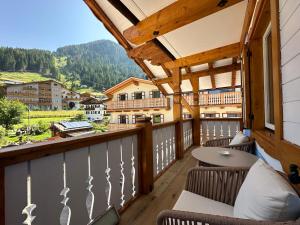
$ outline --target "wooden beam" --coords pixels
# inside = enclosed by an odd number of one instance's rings
[[[199,146],[201,145],[200,130],[200,114],[199,95],[199,78],[197,77],[192,77],[194,78],[190,79],[192,85],[193,91],[193,107],[192,105],[193,111],[193,115],[192,113],[193,119],[193,144]]]
[[[208,63],[227,58],[230,58],[239,56],[240,52],[240,43],[236,43],[210,50],[192,55],[178,59],[165,63],[166,68],[170,69],[186,67],[186,66],[190,66]]]
[[[236,83],[236,70],[232,71],[232,73],[231,86],[234,87]],[[233,64],[236,64],[237,60],[236,58],[233,58]]]
[[[214,75],[213,70],[214,66],[213,68],[213,63],[209,63],[210,78],[211,80],[212,89],[216,89],[215,77],[215,73]]]
[[[145,19],[139,22],[138,24],[127,29],[123,33],[126,39],[133,43],[137,45],[144,43],[164,34],[188,24],[217,12],[223,9],[231,6],[242,1],[243,0],[229,0],[225,1],[215,0],[203,0],[199,1],[191,0],[179,0],[153,14]]]
[[[257,0],[248,0],[246,11],[246,12],[243,25],[242,32],[240,40],[240,46],[241,52],[244,47],[246,39],[249,29],[253,15],[255,7]]]
[[[182,105],[187,109],[189,113],[193,115],[194,114],[192,106],[190,106],[186,99],[184,98],[186,97],[182,97],[181,100]]]
[[[224,66],[214,68],[210,70],[211,69],[201,71],[193,72],[182,75],[182,80],[185,80],[190,79],[194,77],[198,77],[196,78],[208,76],[211,74],[209,73],[218,74],[234,71],[232,70],[240,70],[240,63],[236,63],[238,64],[235,64]],[[172,77],[166,77],[168,78],[155,79],[156,84],[159,84],[170,83],[173,81]]]
[[[132,48],[131,46],[114,24],[111,21],[95,0],[84,0],[87,5],[91,10],[95,16],[97,18],[101,21],[106,28],[116,39],[119,43],[120,45],[124,47],[126,51],[130,51]],[[153,74],[141,59],[135,59],[135,61],[142,69],[146,74],[151,81],[155,76]],[[157,86],[160,91],[166,96],[168,94],[163,87],[159,84]]]

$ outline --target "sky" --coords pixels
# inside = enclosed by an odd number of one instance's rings
[[[0,0],[0,46],[5,47],[34,48],[49,50],[54,52],[58,47],[62,47],[66,45],[79,44],[101,39],[107,39],[115,41],[114,37],[108,32],[102,24],[93,14],[84,2],[83,0]]]

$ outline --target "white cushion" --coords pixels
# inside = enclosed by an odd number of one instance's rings
[[[235,145],[244,143],[249,141],[249,138],[242,133],[243,132],[238,132],[232,140],[229,145]]]
[[[181,194],[174,207],[172,208],[175,210],[185,211],[192,212],[208,214],[224,216],[233,217],[233,207],[229,205],[216,201],[212,200],[196,194],[184,190]]]
[[[259,159],[250,169],[246,178],[240,189],[234,207],[234,216],[240,218],[260,220],[284,221],[297,219],[300,215],[300,199],[297,194],[284,178],[280,175],[270,166],[266,164],[263,160]]]

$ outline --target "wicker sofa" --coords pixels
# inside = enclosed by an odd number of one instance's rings
[[[186,183],[185,190],[203,197],[219,202],[220,204],[225,203],[229,207],[233,206],[238,193],[243,182],[248,172],[248,168],[209,167],[202,167],[198,168],[194,168],[189,171]],[[163,210],[158,216],[157,221],[157,225],[177,225],[186,224],[195,225],[199,224],[220,225],[293,225],[300,225],[300,220],[284,222],[264,221],[260,221],[236,218],[228,216],[218,215],[208,212],[209,205],[204,203],[203,209],[205,213],[191,212],[195,209],[188,210],[176,209],[176,204],[174,207],[175,210]],[[219,210],[215,206],[212,211]]]
[[[247,142],[241,144],[235,145],[229,145],[233,138],[234,137],[230,137],[226,138],[222,138],[213,140],[209,140],[203,145],[206,147],[222,147],[234,149],[247,152],[253,154],[255,153],[255,141],[253,140],[251,140]]]

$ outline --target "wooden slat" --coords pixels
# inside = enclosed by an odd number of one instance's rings
[[[236,83],[236,70],[232,71],[232,73],[231,86],[234,87]],[[233,64],[236,64],[237,60],[236,58],[233,58]]]
[[[212,69],[202,70],[204,71],[193,72],[182,75],[182,80],[186,80],[191,79],[194,77],[203,77],[208,76],[211,74],[209,73],[218,74],[229,72],[236,70],[240,70],[240,63],[236,63],[238,64],[234,64],[225,66],[217,67]],[[169,77],[165,78],[158,79],[152,80],[157,84],[171,83],[172,81],[172,77]]]
[[[231,0],[225,1],[225,5],[221,5],[219,0],[203,0],[199,1],[191,0],[179,0],[164,8],[141,21],[135,26],[133,26],[125,30],[123,34],[130,42],[138,45],[144,43],[157,37],[195,21],[217,12],[223,9],[233,5],[242,1],[243,0]]]
[[[209,63],[210,78],[211,80],[212,89],[216,89],[215,74],[214,75],[213,70],[214,66],[213,68],[213,63]]]
[[[170,69],[186,67],[186,66],[190,66],[208,63],[227,58],[230,58],[239,56],[240,50],[240,43],[236,43],[210,50],[192,55],[178,59],[165,63],[166,68]]]
[[[245,42],[248,32],[251,22],[255,7],[257,0],[248,0],[246,11],[245,17],[243,25],[242,32],[240,40],[241,50],[241,52],[244,46]]]

